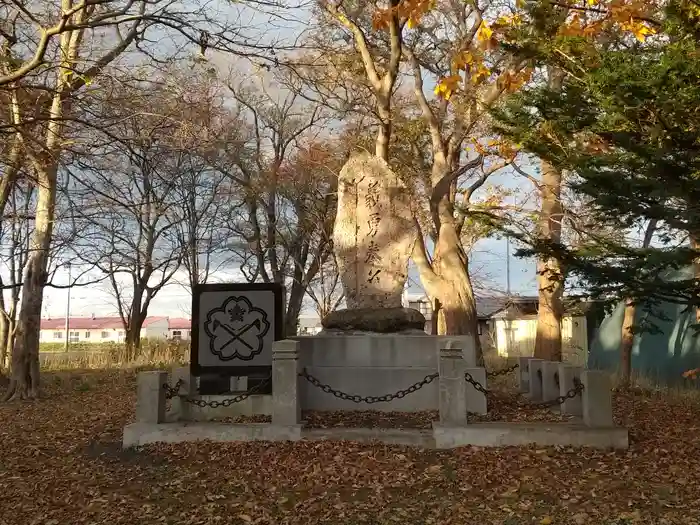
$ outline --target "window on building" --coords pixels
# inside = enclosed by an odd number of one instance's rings
[[[89,339],[90,338],[91,332],[87,331],[84,334],[84,338],[87,339]]]
[[[102,339],[106,339],[109,338],[109,332],[105,331],[102,331],[101,333],[101,337]]]
[[[63,333],[58,331],[53,333],[53,338],[56,339],[63,339]]]
[[[182,338],[182,332],[179,330],[174,330],[172,333],[172,339],[175,340],[181,340]]]
[[[69,332],[69,341],[72,342],[78,342],[79,340],[79,332]]]

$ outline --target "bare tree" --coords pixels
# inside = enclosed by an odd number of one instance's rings
[[[46,284],[49,256],[56,216],[56,205],[59,175],[63,155],[77,126],[100,126],[91,116],[81,119],[80,105],[84,94],[99,88],[99,80],[114,69],[126,52],[136,49],[160,59],[177,54],[179,46],[188,42],[197,43],[205,50],[209,48],[241,54],[265,55],[271,47],[230,24],[229,18],[205,6],[185,6],[174,0],[63,0],[59,3],[12,1],[0,5],[2,17],[0,24],[0,94],[11,108],[11,118],[1,123],[3,130],[9,133],[13,151],[31,167],[36,193],[34,228],[30,239],[29,256],[23,269],[20,312],[18,319],[16,344],[13,349],[11,383],[5,398],[32,398],[38,396],[40,380],[38,350],[43,291]],[[174,37],[172,49],[160,45],[168,32]],[[0,185],[0,202],[8,191]],[[8,163],[10,176],[16,170],[14,163]],[[154,36],[158,36],[159,46],[153,44]],[[7,177],[7,184],[13,183],[12,177]]]
[[[250,87],[230,86],[231,92],[250,128],[249,137],[243,147],[231,148],[219,160],[219,169],[237,184],[245,206],[232,217],[229,227],[235,241],[230,246],[246,280],[285,284],[288,290],[288,301],[285,324],[287,334],[296,333],[297,321],[308,286],[330,253],[330,237],[335,211],[338,159],[336,151],[325,149],[312,141],[324,117],[319,107],[306,104],[295,94],[275,96],[261,86],[254,89]]]
[[[183,186],[199,174],[193,170],[193,159],[189,153],[192,140],[189,130],[191,122],[184,120],[181,101],[170,90],[128,89],[117,98],[119,105],[108,107],[114,114],[104,115],[105,121],[114,120],[120,123],[110,128],[110,138],[116,139],[75,159],[72,174],[75,186],[69,191],[76,210],[81,216],[83,237],[75,243],[76,257],[95,265],[107,276],[118,313],[124,323],[128,359],[134,358],[139,351],[141,329],[152,300],[171,280],[183,261],[188,245],[183,246],[181,226],[187,216],[188,204],[183,197]],[[159,108],[159,114],[145,115],[142,110],[148,104]],[[199,253],[199,239],[195,239],[195,250]],[[195,209],[198,203],[195,193]]]
[[[306,292],[313,302],[315,310],[321,320],[325,318],[328,314],[338,309],[344,300],[344,295],[336,262],[334,257],[329,257],[325,264],[321,265],[315,278],[311,282]]]

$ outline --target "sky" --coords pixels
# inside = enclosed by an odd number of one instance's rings
[[[118,315],[115,302],[109,291],[108,282],[66,289],[46,288],[44,299],[43,317],[65,317],[68,293],[70,295],[70,316],[107,316]],[[478,293],[485,294],[506,292],[507,243],[505,239],[490,238],[479,241],[470,254],[470,266]],[[187,283],[187,277],[184,269],[176,273],[171,283],[162,289],[152,302],[149,311],[150,315],[177,317],[189,317],[191,307],[191,296],[187,287],[179,283]],[[269,15],[248,13],[236,6],[235,17],[244,22],[249,31],[253,28],[274,28],[264,40],[279,39],[288,41],[304,27],[304,17],[309,12],[302,8],[297,9],[293,14],[286,16],[286,20],[274,18]],[[536,293],[534,261],[512,257],[514,248],[511,244],[510,271],[511,293],[528,295]],[[249,72],[246,62],[210,52],[208,60],[224,74],[232,67]],[[515,193],[531,191],[524,180],[506,174],[493,177],[491,183],[504,185]],[[227,272],[215,272],[211,277],[211,282],[245,282],[239,272],[233,269]],[[409,293],[423,293],[416,267],[410,266],[408,288]],[[64,284],[69,281],[66,271],[58,271],[53,279],[56,284]],[[230,4],[221,3],[222,9],[229,13],[234,13]],[[313,314],[309,304],[303,314]],[[426,82],[426,90],[432,90],[431,82]],[[192,47],[192,53],[197,53],[194,45],[186,48]]]

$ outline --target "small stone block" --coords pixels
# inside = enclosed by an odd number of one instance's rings
[[[486,395],[476,390],[474,386],[467,382],[466,385],[467,412],[485,415],[487,414],[487,400]],[[487,376],[486,369],[482,367],[470,368],[465,369],[470,375],[471,373],[472,378],[486,389],[487,387]]]
[[[518,384],[519,392],[524,393],[529,392],[529,362],[532,357],[518,357]]]
[[[291,340],[275,341],[273,345],[272,382],[272,425],[298,425],[301,420],[301,410],[299,384],[299,362],[298,358],[300,342]]]
[[[167,382],[167,372],[163,371],[150,371],[139,373],[137,380],[136,422],[145,423],[163,423],[165,420],[166,402],[166,392],[164,386]]]
[[[230,388],[231,392],[244,392],[248,390],[248,376],[232,376],[230,379]]]
[[[542,380],[542,366],[543,360],[541,359],[530,358],[528,364],[529,399],[534,402],[539,402],[543,401]]]
[[[593,370],[584,370],[581,374],[581,380],[583,385],[582,400],[583,421],[586,426],[595,427],[609,427],[614,425],[612,411],[612,400],[610,379],[607,373],[603,371]]]
[[[552,361],[542,361],[542,397],[544,401],[550,401],[555,399],[560,395],[559,382],[559,377],[558,375],[560,362]],[[552,409],[556,410],[560,407],[556,406]]]
[[[473,336],[451,336],[448,338],[442,337],[438,337],[437,341],[439,346],[439,350],[446,349],[460,349],[463,358],[467,366],[477,367],[476,358],[475,342]]]
[[[563,363],[559,363],[559,373],[560,395],[566,395],[575,386],[574,379],[581,380],[582,367],[575,366]],[[565,415],[582,416],[582,398],[580,394],[573,398],[567,399],[561,404],[561,414]]]
[[[464,374],[467,368],[460,348],[456,348],[459,344],[447,341],[443,344],[448,348],[441,348],[439,354],[438,368],[439,376],[439,415],[441,423],[456,425],[464,425],[467,421],[466,384]]]
[[[290,359],[294,360],[298,359],[298,355],[300,347],[300,342],[293,340],[286,339],[273,342],[273,359]]]

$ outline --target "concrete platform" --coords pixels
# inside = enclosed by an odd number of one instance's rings
[[[542,446],[565,446],[626,449],[629,445],[627,429],[619,427],[591,428],[578,424],[556,423],[483,423],[457,427],[435,423],[432,430],[364,428],[305,429],[300,425],[285,426],[262,423],[257,424],[197,423],[178,422],[157,424],[145,423],[133,423],[124,428],[123,447],[127,448],[160,442],[175,443],[197,441],[230,442],[260,440],[270,441],[325,440],[344,440],[360,442],[378,441],[389,444],[407,445],[428,448],[449,449],[468,445],[487,447],[520,446],[534,444]]]
[[[150,423],[133,423],[124,427],[122,446],[126,448],[155,443],[177,443],[199,441],[229,442],[262,440],[267,441],[296,441],[301,439],[301,425],[288,426],[274,425],[262,423],[238,424],[177,422],[156,424]]]
[[[522,446],[534,444],[542,446],[563,446],[586,447],[606,449],[627,449],[629,445],[628,429],[621,427],[589,427],[579,423],[518,423],[495,422],[471,424],[464,426],[452,426],[434,423],[433,428],[436,448],[447,449],[470,445],[486,447]]]

